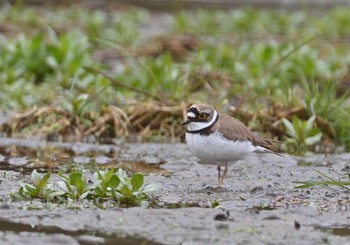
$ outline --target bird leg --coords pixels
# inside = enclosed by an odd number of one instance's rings
[[[218,183],[218,187],[221,187],[222,184],[224,179],[226,176],[228,172],[228,165],[226,162],[225,168],[223,172],[223,174],[220,179],[220,173],[219,176]],[[219,169],[220,165],[219,167],[218,165],[218,171]]]
[[[217,166],[218,174],[218,185],[219,185],[221,177],[221,166],[219,165]]]

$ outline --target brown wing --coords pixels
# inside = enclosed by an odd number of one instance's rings
[[[241,122],[239,120],[224,114],[220,114],[218,122],[213,126],[212,130],[216,130],[219,126],[223,133],[224,137],[230,140],[237,141],[246,141],[248,140],[252,142],[254,146],[259,146],[272,150],[271,148],[272,142],[268,140],[254,135],[252,131],[251,131]]]

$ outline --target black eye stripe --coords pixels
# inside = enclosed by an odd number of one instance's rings
[[[193,113],[197,116],[199,115],[199,112],[197,108],[193,107],[192,107],[188,109],[188,112],[192,112]]]

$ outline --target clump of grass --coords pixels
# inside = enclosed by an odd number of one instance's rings
[[[346,179],[348,180],[338,180],[331,177],[315,169],[312,169],[316,172],[325,179],[321,181],[299,181],[293,182],[299,184],[299,185],[294,188],[308,188],[317,186],[321,187],[328,186],[333,186],[342,188],[348,191],[350,191],[350,176],[348,173]]]
[[[50,31],[50,41],[46,41],[44,35],[38,34],[31,38],[23,35],[18,36],[15,40],[0,40],[0,50],[2,54],[2,60],[0,63],[0,81],[2,84],[2,89],[0,92],[0,96],[3,100],[2,107],[10,109],[27,108],[37,104],[51,103],[55,100],[62,90],[70,88],[74,77],[79,75],[81,79],[80,84],[83,84],[84,80],[82,74],[82,66],[92,64],[90,54],[88,40],[78,32],[72,32],[58,36]],[[27,91],[34,91],[42,93],[34,93],[27,95]]]
[[[303,154],[307,151],[309,147],[320,141],[322,136],[322,132],[317,128],[313,125],[316,118],[315,114],[306,121],[300,119],[294,115],[292,121],[290,121],[286,118],[282,118],[283,123],[286,128],[286,131],[289,137],[287,139],[283,144],[284,148],[291,153],[296,154]]]
[[[140,9],[131,8],[127,11],[114,11],[110,13],[99,10],[90,10],[82,8],[76,6],[71,8],[54,8],[46,6],[45,8],[32,7],[27,5],[18,4],[9,6],[0,9],[0,21],[6,26],[14,26],[17,28],[9,28],[9,30],[16,30],[20,33],[30,34],[40,32],[45,32],[48,26],[54,30],[61,33],[78,30],[88,37],[92,44],[99,46],[100,44],[99,39],[112,41],[120,45],[137,43],[139,39],[137,28],[139,24],[149,16],[147,12]],[[11,34],[15,36],[16,32]]]
[[[249,39],[253,37],[256,38],[262,38],[270,36],[277,36],[292,37],[296,35],[301,36],[320,34],[326,35],[332,37],[339,37],[348,35],[350,32],[348,25],[350,21],[349,14],[349,9],[340,7],[336,7],[329,11],[323,12],[322,15],[301,10],[299,11],[289,12],[278,10],[266,10],[262,11],[259,9],[249,8],[237,9],[229,11],[206,10],[202,9],[196,12],[185,10],[176,13],[174,22],[175,28],[178,32],[201,33],[218,36],[233,35]]]
[[[344,94],[338,95],[337,86],[338,83],[334,81],[328,81],[323,83],[313,81],[309,83],[303,83],[304,91],[304,105],[310,114],[316,114],[328,123],[329,127],[324,127],[323,131],[328,131],[328,135],[333,138],[335,138],[341,143],[345,145],[348,150],[350,146],[350,141],[348,136],[348,132],[350,132],[350,126],[348,120],[350,117],[350,106],[347,101],[346,101],[350,94],[350,90],[341,91]]]
[[[74,32],[66,33],[58,36],[52,31],[48,32],[50,38],[49,42],[45,41],[45,35],[41,33],[31,37],[20,35],[14,40],[1,40],[0,47],[2,54],[2,60],[0,69],[3,74],[2,79],[5,84],[13,84],[22,80],[38,84],[53,79],[52,75],[57,78],[61,76],[69,77],[75,75],[82,65],[87,65],[92,63],[89,53],[89,44],[85,36],[78,32]]]
[[[147,200],[147,194],[157,190],[160,188],[155,184],[144,185],[144,176],[140,173],[136,173],[129,177],[126,172],[121,169],[99,170],[98,169],[92,173],[93,179],[89,181],[86,176],[80,172],[74,172],[67,175],[59,173],[60,180],[49,184],[50,172],[42,176],[34,169],[31,175],[31,183],[24,183],[20,182],[20,186],[19,190],[10,194],[14,201],[39,199],[54,203],[66,203],[72,201],[80,202],[84,200],[88,200],[98,204],[108,201],[114,201],[118,205],[127,205],[129,206],[138,205],[143,201]]]

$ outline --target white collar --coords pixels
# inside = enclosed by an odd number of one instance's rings
[[[217,111],[214,111],[214,113],[213,117],[210,121],[205,123],[203,122],[190,122],[187,127],[187,131],[189,132],[193,132],[201,130],[207,128],[211,126],[217,121],[218,115]]]

